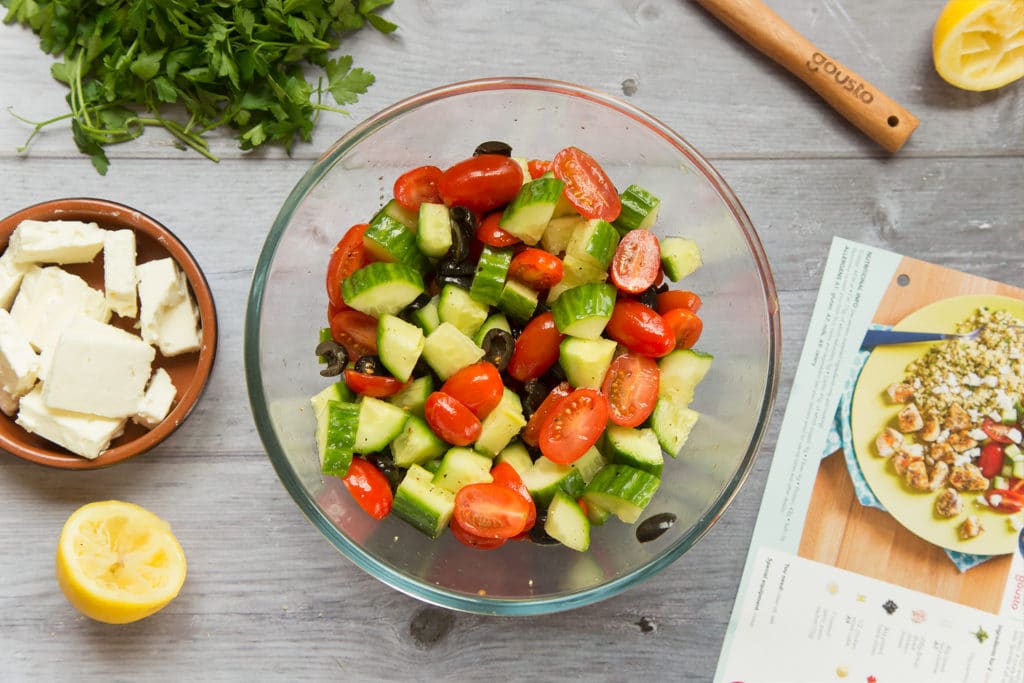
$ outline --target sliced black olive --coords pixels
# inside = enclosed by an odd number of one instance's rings
[[[659,285],[655,288],[655,292],[658,293],[664,293],[668,291],[669,291],[669,287],[668,283],[661,283],[663,284]]]
[[[476,226],[476,219],[472,211],[462,206],[455,206],[450,209],[449,213],[451,220],[452,244],[445,256],[447,260],[458,262],[465,261],[469,255],[470,246],[475,236]]]
[[[657,309],[657,290],[653,285],[646,289],[637,296],[637,300],[641,303],[653,309]]]
[[[525,383],[522,395],[524,416],[528,418],[538,409],[540,405],[551,391],[544,383],[537,379],[532,379]]]
[[[472,283],[472,276],[452,275],[438,274],[434,277],[438,287],[442,287],[446,284],[453,284],[464,289],[469,290]]]
[[[438,263],[436,270],[437,275],[445,275],[462,277],[471,276],[475,273],[475,265],[467,261],[455,261],[445,258]]]
[[[480,143],[474,151],[473,156],[477,156],[483,154],[495,154],[505,156],[511,156],[512,148],[509,144],[502,141],[491,140]]]
[[[425,293],[422,293],[398,313],[398,317],[404,320],[409,321],[413,313],[427,305],[430,301],[431,297]]]
[[[366,456],[366,459],[385,475],[388,481],[390,487],[394,492],[404,477],[404,472],[395,463],[391,455],[384,453],[374,453]]]
[[[675,514],[666,512],[653,515],[642,522],[637,526],[635,534],[639,542],[643,543],[655,540],[667,531],[673,526],[677,519]]]
[[[545,531],[544,527],[547,516],[547,512],[538,511],[536,520],[534,525],[530,530],[528,536],[532,542],[541,545],[552,545],[560,543]]]
[[[378,356],[369,354],[360,357],[354,364],[355,371],[363,374],[377,376],[383,376],[388,374],[387,370],[385,369]]]
[[[348,363],[348,354],[345,348],[332,340],[327,340],[319,343],[315,350],[316,354],[325,359],[327,366],[320,371],[321,376],[328,377],[336,376],[342,373]]]
[[[541,381],[550,388],[549,389],[567,379],[565,372],[559,363],[555,362],[542,376]]]
[[[515,347],[515,342],[512,336],[508,331],[498,328],[493,328],[484,335],[482,346],[484,353],[484,360],[496,366],[499,371],[504,371],[507,367]]]

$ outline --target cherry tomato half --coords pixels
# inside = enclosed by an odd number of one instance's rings
[[[541,451],[548,459],[560,464],[568,464],[580,458],[588,449],[594,445],[605,429],[609,416],[609,404],[604,395],[593,389],[576,389],[560,400],[554,407],[542,425],[538,441]]]
[[[470,548],[481,550],[491,550],[502,546],[510,539],[504,538],[490,538],[479,536],[470,532],[460,525],[454,516],[450,520],[449,527],[453,536],[456,540]]]
[[[477,240],[487,245],[494,247],[505,247],[520,243],[519,239],[498,226],[502,214],[499,210],[486,215],[483,220],[479,223],[476,233]]]
[[[466,446],[472,444],[480,435],[482,428],[481,422],[466,405],[446,393],[435,391],[429,395],[424,407],[424,417],[434,433],[443,440],[456,446]]]
[[[703,321],[692,311],[685,308],[677,308],[669,310],[662,316],[666,325],[671,332],[675,339],[675,349],[688,349],[693,347],[699,339],[703,329]]]
[[[655,234],[649,230],[637,229],[628,232],[619,242],[611,264],[610,275],[612,282],[622,291],[633,294],[639,293],[654,285],[661,268],[660,245]]]
[[[564,273],[564,267],[561,259],[554,255],[541,249],[533,248],[526,248],[513,257],[508,272],[509,277],[525,284],[534,289],[539,290],[549,289],[561,281]]]
[[[456,495],[453,517],[461,527],[470,533],[480,537],[504,539],[511,538],[519,534],[525,529],[529,514],[529,506],[518,492],[504,486],[493,483],[476,483],[463,486]]]
[[[418,211],[421,203],[441,203],[441,196],[438,189],[438,185],[442,175],[441,169],[435,166],[428,165],[415,168],[399,176],[394,184],[393,193],[396,200],[402,207],[410,211]]]
[[[564,336],[558,331],[553,315],[550,311],[537,316],[526,325],[516,342],[507,370],[512,377],[523,382],[540,377],[557,361],[559,354],[559,346]]]
[[[612,221],[617,218],[621,210],[621,200],[612,182],[600,165],[587,153],[575,147],[569,147],[562,150],[554,156],[552,169],[554,175],[565,183],[564,195],[584,218]]]
[[[345,347],[351,360],[355,360],[364,355],[377,354],[377,331],[378,323],[376,319],[359,311],[352,309],[344,309],[337,312],[329,321],[332,338]]]
[[[1003,444],[1008,444],[1013,442],[1009,435],[1014,428],[1013,425],[1008,425],[997,422],[987,416],[982,423],[981,428],[989,438],[996,442]]]
[[[506,462],[500,462],[491,469],[492,482],[517,492],[527,503],[529,507],[529,511],[524,529],[515,539],[525,538],[525,536],[534,525],[536,521],[536,505],[525,484],[516,469]]]
[[[674,290],[657,294],[657,308],[658,312],[664,315],[667,311],[677,308],[685,308],[697,313],[701,307],[702,303],[701,298],[694,292],[683,290]]]
[[[367,257],[363,243],[363,235],[368,227],[368,224],[358,224],[351,227],[339,241],[332,251],[326,273],[326,290],[330,304],[339,309],[346,307],[341,292],[341,283],[353,272],[367,263]]]
[[[345,369],[344,374],[345,383],[352,391],[365,396],[380,398],[391,396],[403,389],[407,385],[396,378],[389,376],[367,374],[358,372],[352,369]]]
[[[381,471],[363,458],[354,457],[350,465],[347,473],[343,480],[347,489],[363,510],[376,519],[382,519],[388,515],[392,507],[393,501],[393,494],[387,479]]]
[[[504,387],[500,373],[492,363],[482,361],[461,369],[448,378],[439,391],[449,395],[466,406],[478,419],[483,420],[500,402],[504,391]]]
[[[978,466],[983,476],[990,479],[1000,473],[1004,459],[1004,449],[1003,445],[997,442],[990,442],[982,445],[978,461]]]
[[[999,489],[993,488],[985,492],[985,498],[991,507],[1001,512],[1009,514],[1013,514],[1024,509],[1024,496],[1007,489]]]
[[[660,372],[655,360],[640,354],[628,352],[617,356],[612,362],[602,384],[602,392],[607,398],[609,405],[609,419],[615,424],[628,427],[635,427],[644,422],[654,409],[658,396],[660,381]]]
[[[519,192],[523,181],[523,171],[517,162],[506,156],[491,154],[482,154],[459,162],[443,172],[438,183],[440,194],[445,204],[449,206],[464,206],[478,213],[485,213],[509,203]]]
[[[547,160],[531,159],[527,164],[531,179],[537,179],[552,169],[552,161]]]
[[[521,434],[521,439],[530,446],[537,446],[540,432],[545,420],[557,403],[572,392],[572,387],[568,382],[563,381],[552,389],[531,416]]]
[[[605,333],[634,352],[653,357],[665,356],[675,348],[675,338],[660,315],[648,306],[633,300],[621,299],[615,303],[612,315],[605,329]]]

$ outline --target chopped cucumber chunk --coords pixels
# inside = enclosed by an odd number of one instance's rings
[[[666,277],[672,281],[676,282],[696,271],[702,264],[702,258],[700,250],[696,242],[691,239],[676,237],[671,237],[661,240],[661,262]]]
[[[434,391],[433,379],[430,373],[412,380],[409,384],[399,391],[386,399],[390,403],[414,415],[423,417],[424,408],[427,397]]]
[[[507,273],[513,257],[512,249],[503,249],[487,246],[483,246],[475,271],[474,277],[471,284],[470,293],[474,299],[483,304],[489,306],[497,305],[506,280]]]
[[[364,245],[368,253],[378,260],[403,263],[418,271],[424,271],[426,260],[416,243],[416,236],[413,231],[401,222],[382,212],[376,215],[371,221],[363,237]]]
[[[391,442],[390,447],[395,464],[399,467],[407,468],[415,464],[422,464],[442,456],[448,448],[447,444],[433,433],[428,424],[420,416],[410,415],[403,428],[402,432]]]
[[[524,184],[516,197],[505,209],[499,222],[499,227],[519,238],[528,245],[534,245],[539,241],[548,223],[551,219],[563,191],[564,183],[556,178],[543,177]]]
[[[511,333],[511,328],[505,314],[501,313],[497,313],[489,316],[474,336],[473,340],[475,344],[482,347],[484,338],[491,329],[501,329]]]
[[[606,431],[606,439],[607,449],[613,462],[628,465],[648,472],[660,478],[663,469],[664,461],[662,449],[657,436],[652,429],[637,429],[615,425],[609,425]]]
[[[474,336],[488,316],[489,310],[488,305],[475,299],[470,292],[457,285],[448,283],[444,285],[438,303],[438,313],[440,321],[452,324],[461,332],[468,337]]]
[[[528,321],[535,311],[538,301],[538,293],[526,285],[514,280],[507,280],[499,296],[498,306],[514,319],[523,322]]]
[[[651,427],[655,434],[662,449],[673,457],[677,457],[688,439],[692,430],[699,418],[699,413],[690,408],[678,405],[670,400],[660,399],[655,406],[650,418]]]
[[[423,279],[418,271],[406,264],[383,262],[374,262],[354,271],[342,284],[342,292],[345,302],[354,309],[376,318],[389,314],[397,314],[424,291]]]
[[[367,396],[361,398],[358,423],[354,449],[357,453],[372,453],[383,449],[401,434],[409,415],[403,409],[382,400]]]
[[[617,291],[613,285],[604,283],[588,283],[565,291],[550,307],[557,327],[563,334],[586,339],[596,339],[600,337],[613,311]]]
[[[591,339],[583,339],[569,336],[564,339],[560,346],[558,363],[565,372],[567,381],[574,387],[579,388],[583,387],[600,389],[614,356],[617,346],[615,341],[603,338]]]
[[[382,208],[371,220],[371,223],[380,219],[380,216],[386,216],[401,223],[410,230],[414,231],[417,230],[418,218],[416,213],[403,207],[395,199],[391,199]]]
[[[515,440],[503,449],[495,459],[495,463],[506,462],[513,467],[520,476],[527,469],[532,466],[533,462],[529,452],[526,447],[521,441]]]
[[[434,475],[433,483],[450,491],[454,494],[464,486],[475,483],[488,482],[492,481],[490,470],[492,463],[490,458],[471,449],[460,447],[449,448],[443,457],[440,466]]]
[[[618,231],[607,221],[596,219],[586,221],[576,229],[566,247],[566,257],[570,256],[589,266],[602,271],[607,270],[611,263],[617,248],[619,239]]]
[[[377,341],[378,353],[381,362],[393,376],[404,383],[410,379],[413,370],[421,355],[425,341],[423,332],[419,327],[390,314],[384,314],[378,321]]]
[[[703,379],[711,367],[713,356],[693,349],[680,349],[672,352],[659,360],[658,365],[660,373],[659,394],[659,401],[665,399],[679,406],[688,406],[694,398],[696,387]]]
[[[626,465],[610,464],[597,473],[584,492],[583,499],[589,505],[594,504],[609,511],[623,521],[630,524],[635,523],[656,492],[660,484],[659,478],[647,472]]]
[[[621,204],[620,216],[613,222],[617,230],[622,234],[634,229],[650,229],[656,222],[660,203],[660,199],[645,189],[632,183],[620,196]]]
[[[586,220],[579,216],[566,216],[558,218],[551,218],[541,238],[541,245],[548,252],[558,255],[565,251],[574,232]]]
[[[321,469],[324,474],[336,476],[345,476],[351,463],[356,440],[356,435],[360,409],[358,404],[332,400],[313,403],[317,423],[316,440]]]
[[[422,466],[414,464],[410,467],[395,493],[392,510],[396,515],[431,538],[437,538],[449,523],[454,510],[455,494],[444,488],[433,484],[433,474]]]
[[[418,228],[416,236],[416,243],[419,250],[427,256],[434,258],[442,258],[452,246],[452,227],[448,207],[443,204],[424,202],[420,206],[418,217]]]
[[[587,516],[575,499],[569,497],[565,492],[558,489],[555,493],[549,506],[544,525],[544,529],[547,534],[568,547],[579,552],[584,552],[589,549],[590,541],[590,523]]]
[[[469,338],[450,323],[442,322],[437,328],[426,337],[423,353],[423,357],[433,370],[443,381],[459,370],[480,360],[485,352]]]
[[[527,422],[524,416],[520,398],[515,392],[505,387],[500,402],[482,421],[481,433],[474,445],[475,449],[489,457],[493,457],[500,453],[522,429]]]

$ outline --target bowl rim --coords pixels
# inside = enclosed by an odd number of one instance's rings
[[[207,279],[194,256],[176,234],[158,220],[132,207],[110,200],[91,197],[66,197],[39,202],[23,208],[1,219],[0,223],[16,225],[25,219],[44,220],[90,220],[101,222],[104,218],[117,220],[134,231],[142,232],[160,244],[176,262],[188,279],[200,314],[202,343],[196,362],[196,374],[166,417],[157,426],[131,441],[108,449],[92,460],[60,450],[43,449],[25,445],[0,433],[0,449],[27,461],[59,469],[76,470],[91,470],[109,467],[151,450],[177,430],[191,413],[204,392],[213,368],[219,336],[215,302]]]
[[[279,479],[308,520],[348,559],[379,581],[405,594],[437,606],[472,613],[500,615],[536,615],[574,609],[612,597],[664,569],[699,541],[725,512],[751,472],[773,411],[780,375],[781,326],[777,290],[760,238],[737,196],[710,163],[681,136],[659,120],[631,104],[597,90],[563,81],[531,77],[510,76],[466,80],[435,87],[395,102],[357,124],[327,149],[301,178],[285,200],[269,231],[254,268],[244,323],[243,356],[250,407],[257,430]],[[301,202],[342,154],[396,117],[441,99],[490,90],[533,90],[586,100],[631,118],[658,135],[686,157],[723,198],[742,231],[764,289],[768,329],[768,371],[758,420],[736,474],[693,527],[649,563],[604,583],[570,593],[521,598],[503,598],[456,593],[406,575],[371,556],[340,532],[307,494],[296,472],[283,454],[284,449],[272,426],[259,363],[261,352],[259,328],[267,277],[289,219]]]

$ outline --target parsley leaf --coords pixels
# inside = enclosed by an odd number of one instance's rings
[[[44,126],[70,118],[73,139],[101,175],[110,167],[104,147],[137,138],[149,126],[163,127],[188,147],[216,161],[203,135],[224,125],[233,128],[240,147],[247,150],[266,144],[277,144],[289,151],[297,140],[310,141],[319,110],[347,113],[322,101],[327,92],[339,106],[354,104],[375,80],[371,73],[354,65],[350,54],[331,58],[345,35],[368,25],[385,34],[398,27],[378,14],[394,0],[192,0],[183,3],[160,0],[0,0],[7,9],[3,22],[23,24],[39,35],[41,50],[61,58],[50,67],[54,79],[68,86],[69,113],[36,123],[22,151]],[[308,80],[303,64],[323,69],[324,77]]]

